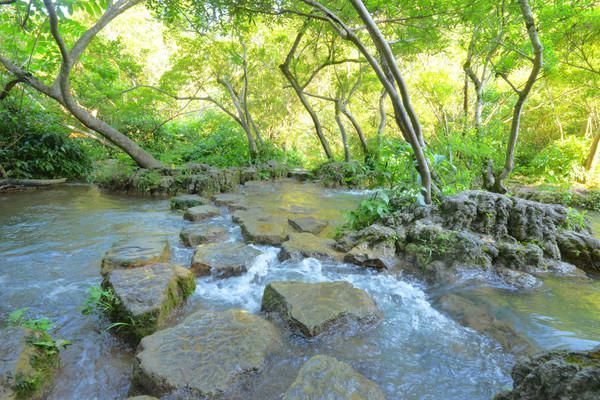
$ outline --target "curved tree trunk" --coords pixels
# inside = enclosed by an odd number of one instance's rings
[[[62,60],[59,74],[53,86],[48,86],[39,81],[27,71],[19,67],[0,54],[0,62],[5,68],[16,76],[19,81],[27,84],[33,88],[58,102],[79,121],[88,128],[94,130],[129,155],[141,168],[156,168],[163,167],[161,163],[126,136],[100,119],[94,116],[76,102],[72,94],[69,81],[72,69],[93,38],[107,25],[118,16],[135,5],[141,3],[142,0],[120,0],[111,5],[95,24],[80,37],[69,51],[59,31],[55,6],[51,0],[44,0],[44,4],[48,12],[51,33],[60,51]]]
[[[316,113],[310,104],[303,91],[303,90],[291,72],[289,66],[296,50],[305,33],[305,26],[298,33],[293,45],[288,54],[284,63],[279,66],[280,69],[292,87],[306,110],[309,114],[313,122],[316,134],[328,159],[333,161],[333,156],[328,142],[323,133],[323,130],[319,119]]]

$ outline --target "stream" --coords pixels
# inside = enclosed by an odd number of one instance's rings
[[[116,240],[153,236],[166,237],[171,241],[173,262],[188,266],[193,252],[178,241],[179,232],[186,223],[178,213],[169,210],[169,201],[108,194],[91,185],[65,185],[53,189],[0,194],[0,320],[16,309],[29,307],[29,316],[49,318],[57,324],[53,336],[71,340],[73,345],[61,353],[62,366],[49,399],[123,399],[127,397],[134,351],[106,332],[96,318],[80,314],[87,288],[100,283],[99,265],[103,255]],[[311,259],[280,262],[277,256],[279,248],[258,245],[262,253],[244,275],[221,280],[210,277],[198,278],[196,291],[180,313],[180,317],[196,310],[238,308],[259,312],[263,288],[271,281],[292,279],[312,282],[346,280],[372,294],[385,315],[384,321],[376,327],[351,336],[335,335],[309,340],[287,335],[285,351],[275,356],[247,394],[248,399],[278,399],[294,379],[302,363],[315,354],[328,354],[350,364],[359,372],[379,384],[389,400],[489,400],[497,392],[511,385],[510,371],[515,359],[492,339],[461,325],[435,308],[425,285],[419,282],[348,265]],[[539,349],[589,349],[600,344],[600,281],[548,278],[543,287],[533,292],[519,293],[502,286],[461,284],[448,290],[485,304],[498,319],[508,322]],[[250,200],[266,204],[276,213],[295,208],[319,209],[319,218],[326,218],[334,225],[366,195],[362,192],[338,191],[305,184],[285,182],[273,185],[270,193],[263,193]],[[222,207],[222,215],[210,222],[229,228],[231,241],[242,241],[240,230],[231,220],[230,212]],[[596,233],[600,232],[600,214],[590,214]]]

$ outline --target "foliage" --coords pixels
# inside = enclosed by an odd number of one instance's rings
[[[583,230],[587,228],[586,213],[585,211],[581,212],[572,208],[568,209],[567,217],[565,221],[565,228],[568,230],[572,230],[579,231]]]
[[[7,107],[0,106],[0,165],[5,171],[7,176],[13,178],[82,178],[90,169],[91,164],[89,158],[79,140],[67,138],[68,132],[60,123],[56,115],[33,108],[24,111],[12,110]]]
[[[121,303],[119,298],[115,294],[112,288],[104,288],[101,286],[93,286],[87,289],[87,296],[81,310],[82,314],[87,315],[97,315],[101,317],[106,316],[116,315],[119,313],[118,308]],[[112,329],[118,330],[122,328],[127,328],[133,325],[129,322],[121,321],[117,321],[109,324],[105,329],[107,331],[114,330]]]
[[[351,230],[359,230],[368,226],[384,218],[390,211],[390,199],[388,193],[385,191],[378,191],[368,199],[361,201],[357,209],[350,211],[347,215],[347,220],[345,228]]]
[[[534,177],[544,177],[545,181],[553,183],[581,181],[585,181],[585,176],[584,163],[589,145],[586,140],[575,137],[569,137],[562,140],[558,140],[549,144],[536,154],[521,170],[524,175]]]

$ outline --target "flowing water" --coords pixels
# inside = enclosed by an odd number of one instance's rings
[[[170,238],[175,263],[188,264],[193,252],[177,243],[178,233],[185,223],[179,214],[169,211],[168,201],[110,195],[90,186],[67,186],[41,191],[0,194],[0,319],[19,308],[29,307],[31,316],[45,316],[56,322],[55,336],[71,340],[74,344],[61,354],[62,366],[50,399],[122,399],[127,395],[134,352],[104,331],[99,321],[80,312],[88,286],[100,284],[99,267],[103,253],[117,240],[137,237],[160,236]],[[278,248],[260,246],[262,253],[245,275],[223,280],[208,277],[199,279],[196,291],[181,314],[200,309],[223,309],[236,307],[259,313],[262,291],[269,281],[295,279],[309,281],[346,280],[370,293],[382,308],[386,319],[377,327],[350,335],[332,335],[309,340],[286,336],[286,350],[273,358],[246,398],[251,399],[278,399],[293,380],[302,363],[314,354],[327,354],[352,364],[354,368],[379,384],[389,399],[488,400],[498,391],[510,385],[510,369],[514,359],[493,340],[455,322],[432,306],[425,288],[420,283],[343,264],[323,263],[313,259],[278,262]],[[525,334],[541,348],[591,348],[600,338],[600,287],[597,282],[572,282],[549,278],[541,291],[525,295],[496,287],[463,288],[464,294],[489,303],[492,311],[513,322],[519,332]],[[316,209],[331,221],[342,221],[343,212],[354,208],[362,194],[321,189],[316,190],[314,185],[288,184],[272,186],[270,194],[257,195],[254,200],[282,212],[293,208]],[[223,215],[212,221],[229,227],[232,241],[242,239],[238,228],[232,223],[230,214],[223,208]]]

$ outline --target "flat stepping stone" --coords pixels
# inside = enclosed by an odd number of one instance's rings
[[[216,195],[212,198],[214,202],[217,206],[227,206],[231,210],[244,210],[248,208],[244,204],[245,199],[244,195],[232,193],[224,193]]]
[[[176,210],[180,210],[178,209],[184,210],[193,207],[202,205],[206,205],[210,203],[208,199],[205,198],[198,195],[190,194],[181,195],[171,198],[170,205],[171,209]]]
[[[165,326],[166,320],[174,309],[193,293],[196,287],[194,274],[189,270],[185,268],[168,264],[160,263],[132,269],[116,269],[109,274],[103,286],[111,288],[117,300],[114,304],[109,316],[112,322],[126,322],[130,324],[123,329],[124,333],[129,336],[137,342],[143,337],[153,333]]]
[[[223,278],[240,275],[248,270],[248,268],[261,253],[260,251],[250,246],[243,243],[216,243],[206,244],[198,246],[193,257],[191,269],[199,276],[211,274],[216,277]]]
[[[308,257],[327,260],[343,261],[344,254],[334,249],[335,241],[331,239],[319,237],[309,233],[293,233],[289,235],[289,240],[282,243],[282,249],[279,255],[281,261],[292,258],[299,258]]]
[[[260,317],[241,310],[232,309],[222,312],[212,312],[202,311],[192,314],[181,323],[171,328],[165,329],[143,339],[139,346],[134,366],[133,379],[134,387],[142,389],[153,396],[160,397],[173,393],[181,394],[177,398],[223,399],[227,398],[227,393],[245,383],[254,375],[263,371],[267,356],[283,346],[277,327]]]
[[[149,238],[139,238],[127,241],[121,241],[116,243],[106,252],[101,264],[101,274],[104,276],[113,270],[120,268],[133,268],[156,263],[169,261],[170,253],[169,241],[163,238],[147,237]]]
[[[328,222],[324,221],[311,217],[296,217],[290,218],[288,220],[289,225],[297,231],[300,232],[306,232],[311,233],[316,235],[323,231],[327,226]]]
[[[184,219],[195,222],[201,221],[212,217],[220,215],[220,211],[217,207],[210,205],[200,205],[202,206],[197,206],[189,208],[185,211],[184,215]]]
[[[296,379],[284,395],[283,400],[385,400],[385,395],[377,384],[357,372],[349,365],[329,356],[317,355],[309,359],[301,368]]]
[[[51,354],[45,351],[41,347],[33,345],[34,342],[41,342],[51,340],[47,333],[19,327],[10,327],[0,331],[0,378],[0,400],[12,400],[25,398],[30,399],[45,398],[52,385],[56,371],[59,366],[59,353]],[[21,382],[37,382],[37,384],[21,389],[17,384]]]
[[[180,238],[185,245],[189,247],[194,247],[200,245],[198,244],[213,242],[220,240],[226,237],[228,232],[224,227],[214,225],[200,224],[192,224],[183,228],[180,234]]]
[[[276,216],[262,215],[260,211],[250,210],[241,210],[234,213],[233,218],[234,222],[239,223],[244,237],[247,241],[259,244],[279,245],[287,239],[288,235],[287,222],[285,218]]]
[[[367,292],[356,288],[346,281],[311,283],[295,281],[276,281],[267,285],[264,291],[262,301],[262,310],[266,312],[277,312],[284,319],[293,330],[297,330],[306,337],[312,337],[329,330],[334,327],[338,329],[352,324],[369,325],[379,322],[383,316],[376,303]]]

